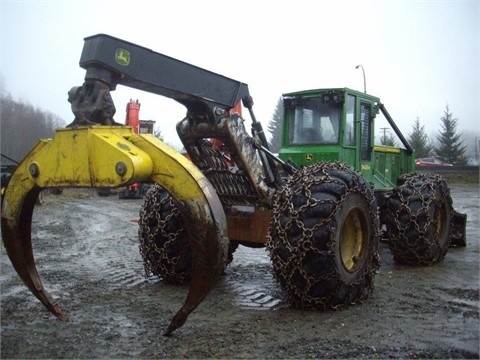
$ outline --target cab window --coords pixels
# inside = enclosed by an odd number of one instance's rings
[[[320,98],[304,99],[294,107],[285,109],[290,120],[289,135],[288,140],[290,145],[315,144],[337,144],[339,141],[340,104],[323,104]]]
[[[346,125],[344,135],[344,144],[347,146],[354,146],[356,142],[355,135],[355,97],[351,95],[348,95],[346,101]]]

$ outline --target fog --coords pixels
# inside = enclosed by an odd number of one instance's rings
[[[83,84],[85,72],[78,64],[85,37],[99,33],[106,33],[221,74],[248,84],[255,102],[254,109],[257,119],[266,126],[282,93],[312,88],[349,87],[364,91],[364,79],[359,64],[365,69],[366,91],[380,98],[404,134],[411,132],[411,127],[417,116],[428,134],[440,131],[440,119],[447,104],[458,121],[458,130],[479,135],[479,3],[475,1],[408,1],[400,2],[378,1],[278,1],[266,6],[264,2],[188,1],[13,1],[3,0],[1,4],[1,72],[6,90],[16,99],[20,99],[58,115],[69,124],[73,118],[67,98],[68,89]],[[141,119],[155,120],[167,143],[180,146],[174,126],[185,114],[185,107],[169,99],[120,86],[112,95],[117,108],[116,120],[123,123],[126,103],[132,98],[141,101]],[[379,122],[377,129],[390,126]]]

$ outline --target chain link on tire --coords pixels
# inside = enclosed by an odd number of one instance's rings
[[[153,275],[162,277],[166,283],[182,285],[186,283],[190,280],[192,257],[188,243],[184,226],[183,218],[173,199],[165,189],[157,184],[150,189],[146,195],[145,200],[140,210],[139,223],[139,249],[144,262],[145,274],[148,277]]]
[[[144,202],[140,210],[139,223],[139,249],[143,260],[146,277],[157,276],[163,278],[165,282],[171,284],[182,285],[189,282],[191,278],[192,260],[192,256],[185,229],[182,215],[174,200],[168,192],[158,184],[154,184],[150,189],[145,196]],[[230,241],[227,264],[231,262],[233,258],[233,253],[239,245]]]
[[[378,251],[379,225],[376,201],[372,190],[361,174],[352,170],[340,163],[318,163],[311,166],[303,168],[288,178],[286,184],[275,195],[273,205],[273,213],[267,245],[273,265],[274,275],[293,307],[325,310],[330,309],[339,309],[367,298],[373,289],[373,279],[380,262]]]
[[[450,244],[451,223],[453,214],[452,201],[447,183],[440,175],[429,173],[410,173],[399,178],[396,186],[387,200],[381,221],[387,226],[385,234],[391,252],[396,262],[405,264],[418,265],[431,265],[443,259],[447,252]]]

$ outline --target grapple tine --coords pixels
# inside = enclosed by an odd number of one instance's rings
[[[225,268],[229,242],[228,238],[226,217],[220,200],[213,186],[193,163],[152,135],[146,135],[140,136],[133,136],[128,139],[152,157],[153,168],[151,180],[161,185],[176,199],[181,213],[184,219],[188,240],[192,255],[192,270],[189,291],[186,299],[183,305],[174,316],[164,335],[169,335],[184,324],[188,316],[203,300],[215,284]]]
[[[192,272],[188,295],[183,306],[177,311],[163,335],[168,337],[175,330],[181,327],[185,322],[189,314],[201,303],[223,272],[225,264],[226,252],[225,244],[220,240],[227,237],[222,232],[226,225],[219,226],[205,223],[205,219],[194,217],[186,222],[186,230],[188,234],[189,244],[192,251]],[[213,197],[208,199],[214,216],[217,221],[223,218],[223,210],[219,201]],[[185,208],[182,214],[188,214]]]
[[[16,271],[23,281],[34,295],[44,304],[46,308],[58,318],[63,321],[67,321],[68,317],[64,314],[58,304],[44,288],[37,271],[32,249],[31,234],[31,226],[33,210],[39,193],[42,189],[34,185],[34,187],[26,191],[19,197],[18,208],[13,204],[13,208],[7,206],[5,211],[2,212],[1,222],[2,226],[1,230],[2,234],[2,239],[7,253]],[[14,187],[16,183],[11,183]]]

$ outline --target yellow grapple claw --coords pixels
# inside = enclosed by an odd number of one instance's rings
[[[42,140],[22,161],[13,173],[3,197],[1,222],[2,226],[2,238],[8,255],[16,271],[33,294],[55,315],[61,320],[69,320],[58,304],[44,288],[37,271],[32,250],[31,227],[33,211],[37,197],[42,188],[50,186],[61,187],[119,187],[137,182],[152,181],[157,182],[176,198],[185,219],[186,227],[192,252],[192,279],[186,301],[175,316],[167,332],[170,333],[184,323],[188,316],[204,298],[224,269],[228,243],[225,214],[213,187],[199,170],[187,159],[152,135],[147,134],[139,135],[133,133],[131,128],[114,126],[92,126],[89,127],[58,129],[54,138],[50,140]]]

